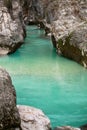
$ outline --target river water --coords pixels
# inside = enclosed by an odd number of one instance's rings
[[[50,118],[53,127],[58,125],[60,126],[69,125],[73,126],[77,126],[77,127],[86,123],[87,123],[87,70],[78,64],[73,61],[69,60],[57,55],[54,48],[53,47],[50,39],[49,39],[44,36],[44,32],[43,30],[39,30],[38,27],[34,26],[29,26],[31,27],[27,27],[27,36],[25,40],[25,44],[24,44],[13,54],[6,56],[0,58],[0,66],[4,67],[10,74],[17,93],[17,103],[20,104],[28,105],[36,107],[42,109],[46,115]]]

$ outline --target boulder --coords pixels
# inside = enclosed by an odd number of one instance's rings
[[[20,118],[17,107],[16,106],[16,95],[14,87],[12,84],[12,83],[11,79],[9,75],[6,71],[6,70],[0,68],[0,130],[18,130],[16,129],[20,130]]]
[[[38,109],[28,106],[20,106],[19,104],[18,109],[20,114],[21,122],[21,126],[22,130],[51,130],[50,121],[44,114],[40,109]]]

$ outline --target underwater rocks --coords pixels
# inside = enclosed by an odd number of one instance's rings
[[[22,18],[22,11],[19,0],[12,1],[10,0],[0,0],[0,55],[3,55],[14,52],[23,42],[23,40],[25,36],[25,29],[24,24]]]
[[[11,79],[9,75],[5,70],[0,68],[0,130],[20,130],[20,119],[17,107],[16,106],[16,94],[13,86],[12,83]]]
[[[21,126],[22,130],[51,130],[50,121],[44,114],[40,109],[38,109],[28,106],[20,106],[19,104],[18,109],[20,114],[21,122]]]

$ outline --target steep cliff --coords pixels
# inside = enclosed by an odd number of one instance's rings
[[[22,10],[20,5],[20,1],[18,0],[0,0],[0,55],[11,53],[15,51],[23,42],[23,41],[25,34],[25,29],[24,24],[22,18]]]

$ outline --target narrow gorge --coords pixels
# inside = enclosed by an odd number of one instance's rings
[[[86,130],[87,126],[87,108],[87,97],[86,93],[87,89],[86,85],[87,77],[87,70],[86,72],[87,64],[87,51],[86,47],[87,41],[87,0],[47,0],[1,0],[0,3],[0,66],[6,69],[9,73],[7,73],[4,69],[0,69],[0,97],[1,101],[0,105],[1,111],[0,126],[0,130],[52,130],[50,129],[59,130]],[[41,110],[43,110],[49,118],[47,118]],[[19,105],[16,108],[16,104],[21,104]],[[34,107],[28,107],[32,105]]]

